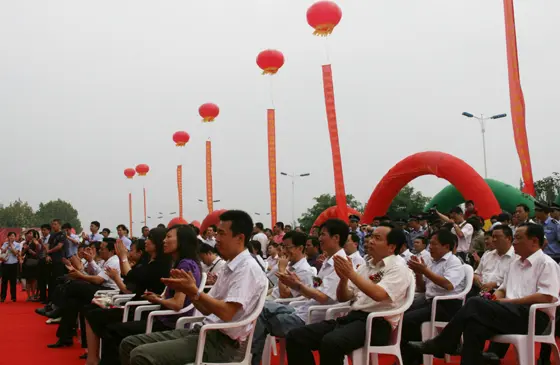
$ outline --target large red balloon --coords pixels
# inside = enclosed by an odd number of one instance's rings
[[[212,225],[216,225],[216,227],[219,223],[219,216],[228,210],[224,209],[220,209],[222,210],[218,210],[214,211],[206,216],[202,222],[201,226],[200,227],[200,232],[203,233],[208,227]]]
[[[136,166],[136,169],[135,169],[139,176],[146,176],[150,169],[148,165],[146,164],[140,164]]]
[[[176,218],[171,219],[168,224],[167,227],[168,229],[174,226],[179,225],[187,225],[188,223],[184,218],[178,217],[174,217]]]
[[[318,1],[310,7],[307,12],[307,21],[310,26],[315,29],[313,34],[319,36],[327,36],[331,34],[333,30],[339,23],[342,16],[342,12],[339,6],[332,1]]]
[[[445,179],[455,186],[466,200],[472,200],[476,202],[479,215],[486,219],[501,212],[499,204],[488,184],[482,178],[472,167],[462,160],[449,154],[435,151],[416,153],[402,160],[389,170],[375,188],[367,204],[362,221],[371,222],[375,216],[381,216],[385,215],[391,203],[403,187],[419,176],[432,175]]]
[[[277,73],[278,70],[283,66],[284,62],[284,57],[282,53],[277,50],[268,49],[259,53],[256,60],[257,65],[263,70],[263,74],[268,74],[272,75]]]
[[[198,228],[199,230],[201,226],[201,225],[199,221],[195,220],[193,222],[192,220],[190,224]]]
[[[124,174],[128,179],[132,179],[135,175],[136,173],[135,169],[131,168],[128,168],[124,170]]]
[[[320,226],[329,219],[337,218],[346,221],[348,220],[348,217],[339,217],[338,212],[337,206],[332,206],[323,211],[317,218],[313,225],[318,227]],[[348,216],[353,215],[357,215],[360,217],[363,215],[358,211],[348,206],[347,210],[348,214]]]
[[[182,131],[178,131],[173,134],[173,140],[176,144],[176,146],[181,147],[185,146],[186,144],[190,139],[190,135],[186,132]]]
[[[203,122],[213,122],[215,118],[219,115],[219,108],[216,104],[212,103],[205,103],[199,107],[199,115],[203,118]]]

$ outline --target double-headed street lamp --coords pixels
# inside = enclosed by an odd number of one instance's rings
[[[474,118],[478,120],[480,124],[483,144],[484,167],[484,174],[485,180],[487,177],[487,161],[486,154],[485,133],[486,129],[485,128],[485,123],[487,120],[494,119],[498,119],[503,118],[507,116],[505,113],[501,114],[494,115],[490,117],[486,117],[482,114],[481,113],[480,117],[467,112],[463,112],[462,115],[469,118]]]
[[[292,223],[295,227],[296,223],[295,218],[295,200],[294,202],[295,196],[295,182],[296,178],[303,178],[311,175],[309,174],[311,173],[304,173],[298,174],[292,173],[294,174],[289,174],[284,172],[280,172],[281,175],[289,177],[292,179]]]

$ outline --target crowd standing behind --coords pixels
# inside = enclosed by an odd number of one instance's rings
[[[20,242],[13,231],[1,247],[0,258],[2,277],[0,301],[6,301],[9,287],[11,301],[17,301],[16,283],[19,277],[27,292],[27,300],[45,304],[35,312],[48,318],[47,324],[58,324],[57,340],[47,346],[54,349],[72,345],[80,327],[85,364],[182,364],[194,361],[201,325],[244,320],[258,308],[260,314],[255,325],[207,332],[203,360],[208,362],[241,361],[252,332],[251,363],[258,365],[268,349],[265,345],[268,336],[285,339],[289,364],[315,364],[311,351],[319,351],[320,364],[342,364],[346,355],[363,346],[368,314],[403,307],[407,301],[408,288],[415,289],[414,299],[399,324],[399,316],[379,317],[372,322],[371,345],[387,344],[395,327],[402,326],[401,351],[405,365],[421,364],[422,355],[460,354],[462,365],[498,364],[509,346],[494,343],[484,352],[484,343],[496,334],[526,334],[530,304],[557,302],[560,289],[560,206],[535,202],[535,220],[531,220],[529,207],[520,203],[512,216],[506,212],[491,218],[489,225],[479,216],[474,201],[467,201],[464,208],[456,207],[444,214],[434,207],[427,213],[410,216],[407,222],[391,220],[388,216],[375,217],[371,224],[360,224],[360,216],[349,215],[349,224],[337,219],[330,219],[305,233],[299,228],[277,222],[271,231],[242,211],[232,210],[222,214],[218,225],[209,226],[203,233],[194,225],[143,227],[141,239],[133,238],[124,224],[116,227],[117,239],[110,237],[111,231],[93,220],[88,233],[75,234],[70,224],[54,219],[37,230],[27,230]],[[101,291],[130,294],[131,303],[140,300],[171,312],[156,319],[146,334],[146,318],[136,319],[132,310],[123,324],[123,306],[110,305],[111,297],[95,295]],[[450,322],[434,339],[421,338],[422,324],[430,321],[433,299],[437,296],[455,295],[468,290],[466,305],[460,300],[443,300],[436,309],[435,320]],[[195,311],[205,319],[191,327],[175,328],[180,317],[194,315]],[[336,319],[325,320],[325,310],[334,305],[348,305],[346,314]],[[543,345],[538,359],[540,365],[550,364],[551,347]],[[536,326],[538,333],[549,327],[547,316],[539,311]],[[475,270],[472,285],[467,279],[466,265]],[[263,294],[267,295],[263,309],[257,306]],[[203,272],[206,278],[206,288],[200,288]],[[308,308],[316,308],[310,317]]]

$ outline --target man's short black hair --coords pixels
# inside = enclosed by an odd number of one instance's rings
[[[360,240],[358,234],[354,232],[350,232],[352,233],[349,233],[349,235],[352,241],[353,242],[357,244],[359,244]]]
[[[445,229],[441,229],[437,231],[436,231],[433,236],[436,236],[437,239],[442,246],[449,246],[449,251],[453,251],[457,242],[457,236],[450,231],[450,230]]]
[[[413,242],[417,240],[421,241],[424,246],[427,246],[428,242],[426,237],[422,236],[417,236],[419,237],[414,238]]]
[[[258,221],[255,225],[258,229],[262,231],[263,229],[264,231],[264,227],[263,223],[259,222]]]
[[[280,221],[276,223],[275,226],[279,227],[281,230],[284,230],[284,223]]]
[[[313,236],[309,236],[307,239],[309,242],[310,240],[312,245],[320,250],[320,243],[317,237]]]
[[[531,212],[530,211],[530,209],[527,204],[523,203],[521,203],[517,205],[516,208],[519,207],[520,207],[527,213]]]
[[[339,238],[339,247],[343,247],[346,242],[350,229],[348,225],[343,221],[339,219],[329,219],[323,223],[320,227],[322,231],[324,227],[328,233],[332,237],[338,234]]]
[[[40,228],[42,229],[46,229],[50,231],[51,230],[51,226],[48,224],[42,224]]]
[[[89,224],[92,225],[96,226],[99,230],[100,226],[100,223],[97,221],[93,221]]]
[[[243,211],[239,210],[228,210],[219,216],[220,221],[227,221],[231,222],[231,227],[232,235],[235,236],[242,234],[244,235],[244,245],[247,246],[251,236],[254,227],[252,219],[249,214]]]
[[[200,244],[199,249],[199,253],[202,254],[216,253],[216,251],[212,246],[204,242]]]
[[[107,232],[105,233],[110,234],[111,232],[111,230],[107,228],[103,228],[102,232]]]
[[[148,226],[144,226],[141,228],[141,232],[142,231],[145,229],[149,229],[149,227]]]
[[[525,227],[526,227],[526,233],[527,237],[531,239],[536,238],[538,239],[539,245],[541,247],[544,245],[545,235],[543,226],[539,224],[531,223],[522,223],[516,228]]]
[[[72,229],[72,227],[70,223],[64,223],[61,228],[64,229]]]
[[[465,205],[472,204],[474,207],[475,204],[473,200],[467,200],[465,203]]]
[[[107,249],[110,251],[115,251],[115,248],[116,240],[117,239],[108,237],[109,238],[104,238],[103,241],[107,243]]]
[[[391,245],[396,245],[394,253],[395,255],[399,255],[402,247],[407,245],[407,238],[405,233],[403,229],[397,228],[392,228],[388,234],[387,235],[386,239],[388,244]]]
[[[512,240],[513,240],[513,232],[511,228],[508,225],[502,224],[498,225],[497,225],[491,230],[501,230],[504,234],[504,235]]]
[[[119,229],[126,231],[128,231],[128,229],[124,224],[120,224],[116,227],[117,231]]]
[[[307,239],[307,235],[301,232],[295,231],[290,231],[283,236],[283,240],[291,239],[294,246],[301,247],[305,247]]]

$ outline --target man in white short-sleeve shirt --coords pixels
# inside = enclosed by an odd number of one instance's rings
[[[269,242],[268,238],[264,232],[264,227],[263,223],[259,222],[258,221],[255,225],[254,230],[254,234],[251,240],[255,240],[259,242],[261,247],[261,250],[263,254],[263,258],[266,258],[267,254],[267,247]]]
[[[432,236],[430,243],[430,252],[434,261],[428,267],[422,260],[414,255],[408,263],[409,267],[415,272],[417,292],[424,293],[424,297],[417,297],[410,308],[405,312],[402,331],[401,350],[404,364],[421,364],[422,357],[410,351],[410,348],[406,345],[408,341],[421,341],[421,326],[423,322],[429,322],[431,318],[432,301],[434,297],[451,295],[461,293],[465,286],[465,275],[462,263],[453,253],[456,238],[453,233],[445,229],[441,229]],[[462,300],[446,300],[437,305],[436,319],[442,321],[449,321],[462,305]]]
[[[216,247],[226,263],[211,290],[207,293],[200,293],[192,274],[172,269],[171,278],[162,280],[168,287],[185,293],[196,309],[205,316],[202,325],[229,322],[237,322],[246,319],[254,312],[259,310],[258,305],[267,288],[267,279],[261,268],[246,248],[252,232],[253,222],[248,213],[237,210],[229,210],[220,215],[220,222],[217,228]],[[120,344],[121,363],[134,365],[151,364],[182,365],[195,362],[196,352],[201,325],[196,325],[190,329],[181,329],[127,337]],[[210,331],[206,332],[203,362],[218,363],[240,362],[245,355],[246,341],[252,329],[250,324],[243,327]]]
[[[337,302],[336,295],[337,286],[340,280],[334,269],[334,263],[333,256],[347,257],[343,247],[347,240],[349,227],[344,221],[336,219],[329,219],[321,226],[319,238],[323,252],[329,257],[324,263],[317,276],[313,281],[313,287],[304,285],[300,279],[294,273],[278,274],[278,279],[285,285],[297,291],[308,299],[305,303],[294,307],[271,302],[267,302],[257,321],[252,346],[252,365],[258,365],[261,360],[264,348],[267,335],[272,335],[278,337],[285,337],[290,330],[303,326],[307,323],[315,322],[324,318],[324,313],[317,313],[314,318],[308,319],[308,310],[310,306],[329,305]]]
[[[560,274],[558,265],[549,256],[545,255],[541,249],[544,243],[544,231],[542,226],[535,224],[527,223],[518,226],[515,232],[514,241],[515,252],[519,255],[512,263],[503,283],[495,293],[495,300],[489,300],[478,297],[471,298],[457,313],[454,317],[434,339],[424,342],[410,343],[411,347],[419,353],[438,355],[455,351],[462,339],[461,364],[466,365],[476,365],[484,363],[482,352],[485,345],[485,341],[499,334],[527,334],[527,327],[530,309],[532,304],[552,303],[557,301],[560,288],[559,280]],[[546,328],[549,321],[547,314],[537,310],[535,320],[535,334],[541,334]]]
[[[289,364],[314,364],[313,350],[318,349],[322,364],[343,364],[344,356],[364,346],[367,318],[370,313],[389,310],[401,307],[406,301],[406,294],[410,285],[414,285],[414,278],[412,272],[402,261],[398,255],[402,246],[407,246],[407,236],[403,230],[385,226],[379,226],[372,235],[372,239],[366,241],[365,250],[370,260],[355,272],[350,259],[334,255],[335,270],[340,279],[337,291],[337,299],[341,302],[351,301],[351,311],[346,315],[335,320],[322,321],[291,330],[287,335],[286,346]],[[372,322],[372,345],[382,345],[386,344],[393,329],[397,326],[400,315],[381,318],[375,318]]]

